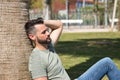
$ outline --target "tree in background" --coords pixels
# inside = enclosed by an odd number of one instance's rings
[[[44,9],[46,14],[45,15],[45,19],[51,19],[52,17],[52,9],[51,4],[52,6],[52,0],[45,0],[44,3]]]
[[[94,8],[93,8],[95,20],[95,28],[98,24],[98,13],[99,15],[98,8],[98,0],[94,0],[93,3],[94,1]]]
[[[30,0],[0,0],[0,80],[31,80],[28,70],[28,61],[29,55],[31,52],[32,47],[31,46],[29,40],[28,40],[24,29],[24,25],[25,23],[28,19],[28,11],[27,9],[28,5],[28,1]]]
[[[30,3],[30,9],[43,9],[43,1],[45,0],[31,0]]]
[[[43,17],[44,19],[51,19],[51,15],[52,15],[52,8],[51,8],[51,5],[52,5],[52,0],[32,0],[30,1],[30,9],[33,10],[33,13],[32,14],[36,15],[36,13],[39,13],[39,14],[37,14],[37,15],[41,15],[39,17]],[[39,12],[43,12],[40,14]],[[38,16],[37,16],[38,17]]]
[[[120,31],[120,0],[118,0],[118,21],[119,19],[118,24],[118,31]]]
[[[42,12],[41,17],[42,17],[44,18],[47,19],[47,18],[52,19],[52,8],[53,6],[52,6],[52,3],[54,3],[55,0],[31,0],[31,2],[30,2],[30,9],[34,11],[33,15],[35,12],[39,12],[39,11]],[[64,4],[66,3],[66,0],[60,0],[60,2],[62,2]],[[73,0],[69,0],[71,3]],[[75,0],[74,1],[75,1]],[[38,14],[37,15],[38,15]]]

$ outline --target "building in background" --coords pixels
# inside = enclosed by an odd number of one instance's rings
[[[85,3],[85,6],[89,6],[93,5],[93,0],[68,0],[69,2],[69,10],[71,11],[72,10],[76,10],[77,7],[76,6],[77,4],[82,7]],[[58,13],[60,9],[61,10],[66,10],[66,2],[64,2],[60,0],[54,0],[54,3],[52,5],[52,9],[54,13]]]

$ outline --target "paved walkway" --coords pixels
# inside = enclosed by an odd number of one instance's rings
[[[68,28],[64,28],[63,30],[64,34],[65,32],[69,33],[80,32],[116,32],[118,30],[113,30],[113,31],[109,28],[86,28],[88,27],[84,28],[79,28],[81,27],[77,28],[79,27],[72,28],[74,27],[70,27]]]
[[[110,32],[110,29],[63,29],[63,32],[71,32],[69,33],[78,32]]]

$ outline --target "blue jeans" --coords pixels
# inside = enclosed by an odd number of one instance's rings
[[[108,57],[104,58],[99,61],[91,67],[84,73],[79,77],[75,80],[101,80],[105,74],[106,75],[108,76],[109,80],[120,80],[120,72],[112,60]]]

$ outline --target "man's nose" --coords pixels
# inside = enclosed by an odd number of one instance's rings
[[[50,35],[50,32],[48,31],[45,33],[48,35]]]

